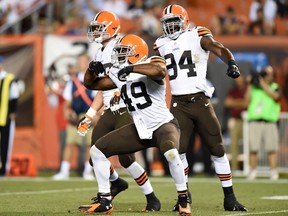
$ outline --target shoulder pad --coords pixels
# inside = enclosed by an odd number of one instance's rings
[[[163,34],[161,37],[157,38],[153,45],[153,50],[155,50],[155,51],[164,44],[165,44],[165,40],[166,38]]]

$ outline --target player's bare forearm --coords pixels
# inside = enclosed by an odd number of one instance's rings
[[[85,73],[84,80],[84,84],[86,88],[94,90],[92,89],[94,89],[93,86],[94,81],[97,79],[97,75],[96,77],[95,73],[91,72],[88,68]]]
[[[92,108],[96,111],[98,112],[103,106],[104,105],[103,100],[103,95],[102,91],[98,91],[96,95],[93,100],[92,104],[89,106]]]
[[[87,89],[94,90],[108,90],[113,88],[114,87],[115,89],[115,86],[111,79],[107,76],[108,77],[99,77],[93,72],[88,69],[87,68],[84,78],[84,85]]]
[[[167,72],[166,67],[165,65],[161,65],[160,63],[152,62],[154,63],[150,63],[135,65],[133,67],[133,72],[145,75],[150,77],[155,80],[161,80],[165,77]]]
[[[100,77],[95,80],[93,84],[93,89],[96,90],[108,90],[113,89],[118,87],[114,84],[114,83],[110,78],[110,77],[106,76],[108,77]]]

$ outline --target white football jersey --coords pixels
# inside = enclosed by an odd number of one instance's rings
[[[119,68],[114,67],[109,71],[109,76],[113,81],[121,92],[121,96],[125,103],[130,113],[133,118],[135,124],[140,138],[143,139],[151,139],[154,131],[162,125],[170,121],[174,118],[167,107],[165,98],[166,90],[166,85],[161,85],[156,82],[150,78],[144,75],[136,73],[130,73],[127,77],[127,81],[122,82],[118,80],[118,76]],[[142,63],[148,63],[156,59],[160,59],[160,58],[156,56],[155,57],[151,57]],[[161,58],[162,62],[165,60]]]
[[[114,45],[115,45],[116,39],[111,39],[105,47],[103,50],[103,47],[99,47],[96,52],[94,57],[94,61],[100,61],[103,65],[107,74],[108,74],[111,67],[112,67],[111,58],[112,53]],[[117,87],[116,89],[102,91],[103,93],[103,97],[104,109],[109,109],[110,107],[110,101],[113,96],[115,91],[118,91]],[[119,105],[120,108],[126,107],[123,101],[124,100],[120,100]]]
[[[209,51],[204,50],[201,46],[200,41],[203,36],[207,36],[212,37],[211,31],[204,27],[198,26],[193,28],[184,30],[177,39],[173,40],[166,36],[159,37],[156,41],[154,45],[154,50],[158,50],[161,56],[165,59],[170,81],[172,95],[182,95],[191,94],[199,92],[204,92],[208,97],[212,96],[214,89],[209,87],[206,82],[207,67],[207,63],[209,56]]]

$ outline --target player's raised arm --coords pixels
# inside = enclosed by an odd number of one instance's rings
[[[213,39],[213,37],[202,37],[201,42],[201,47],[206,50],[210,51],[221,59],[224,63],[228,64],[227,75],[232,78],[237,78],[240,76],[240,72],[238,66],[235,61],[233,55],[228,48],[227,48],[221,43]]]
[[[163,58],[155,56],[151,58],[149,63],[148,63],[133,65],[128,66],[119,71],[119,75],[117,76],[121,76],[122,74],[126,74],[126,76],[130,73],[137,73],[142,74],[148,76],[154,80],[157,81],[162,80],[166,75],[167,71],[165,61]]]

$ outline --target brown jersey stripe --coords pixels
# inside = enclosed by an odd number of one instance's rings
[[[151,56],[150,63],[154,62],[163,63],[165,64],[166,63],[164,59],[162,57],[154,56],[152,58]]]
[[[209,29],[205,27],[202,27],[198,29],[198,32],[205,31],[209,31],[210,33],[210,30]]]
[[[145,171],[141,176],[136,179],[135,180],[138,185],[141,186],[146,183],[146,182],[148,179],[147,173]]]
[[[198,35],[201,36],[205,35],[206,34],[212,34],[210,30],[204,27],[199,29],[198,30]]]
[[[211,35],[211,33],[205,33],[201,34],[198,34],[198,36],[200,36]]]
[[[205,31],[207,30],[199,32],[198,31],[198,35],[211,34],[212,34],[211,31]]]

